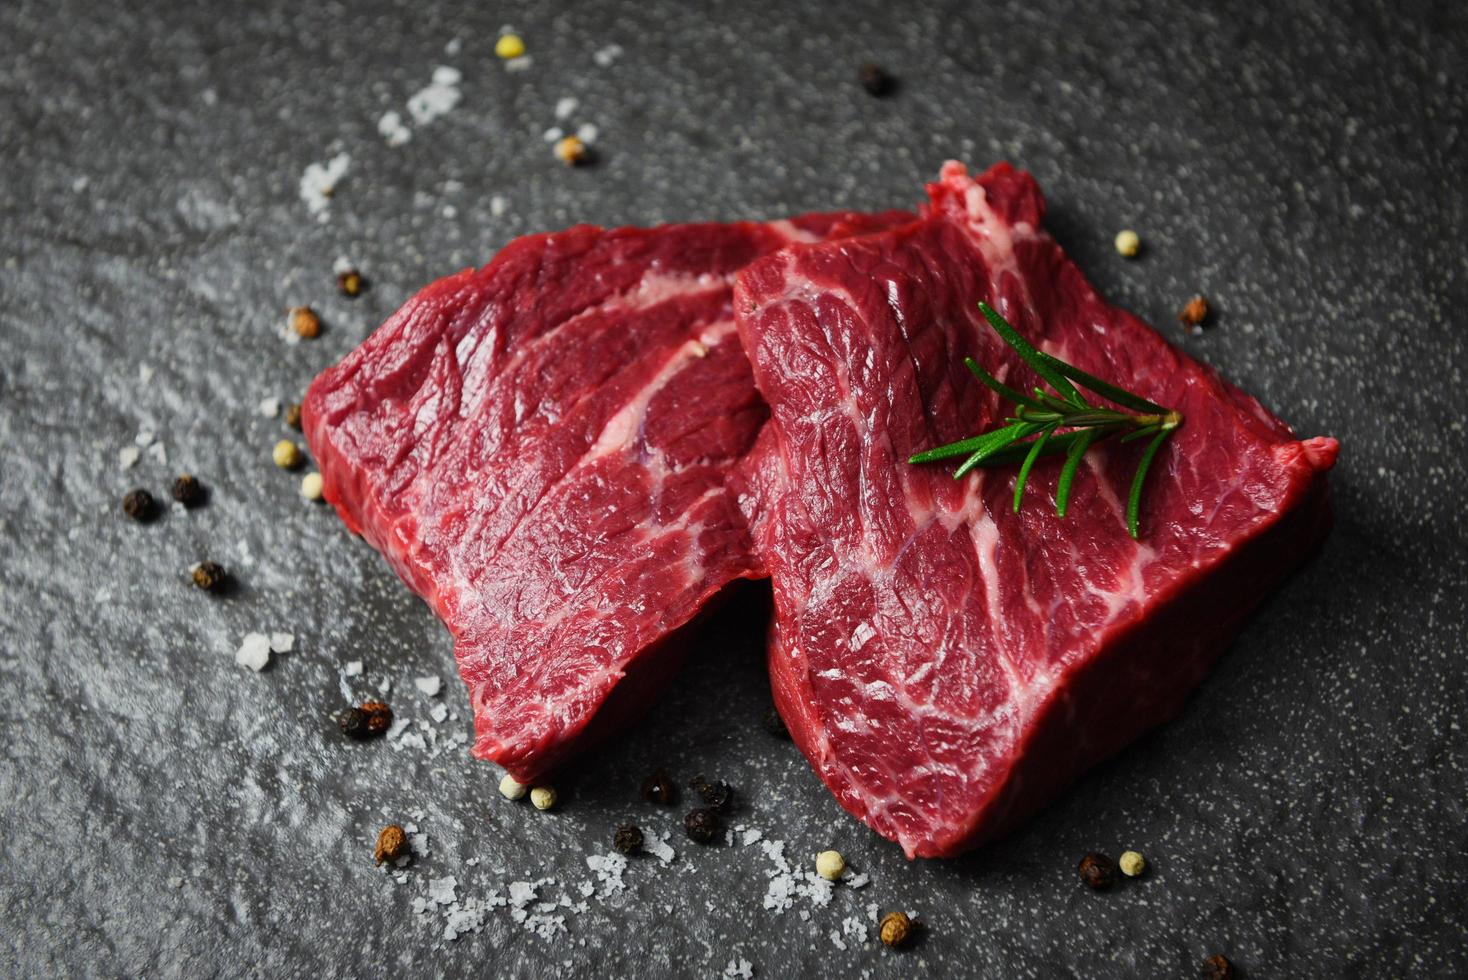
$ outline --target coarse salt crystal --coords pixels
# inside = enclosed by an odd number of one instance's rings
[[[579,106],[579,100],[574,97],[562,97],[557,102],[554,111],[555,118],[559,120],[564,120],[569,118],[576,110]]]
[[[448,707],[441,703],[433,706],[429,714],[435,722],[440,723],[444,722],[448,716]]]
[[[492,216],[497,217],[503,216],[506,212],[508,208],[508,200],[502,195],[496,194],[491,197],[490,208]]]
[[[544,131],[543,136],[544,140],[549,143],[553,143],[559,141],[565,134],[562,128],[557,126],[553,126]]]
[[[377,127],[379,133],[390,147],[402,146],[411,140],[412,132],[404,123],[400,114],[394,110],[390,110],[383,113],[378,122]]]
[[[432,697],[437,696],[441,690],[441,679],[437,676],[424,676],[415,678],[413,683],[417,690],[427,696]]]
[[[426,125],[453,109],[461,99],[461,93],[457,86],[461,78],[461,73],[456,69],[446,66],[441,66],[434,71],[432,83],[409,98],[407,108],[416,123],[420,125]]]
[[[457,882],[455,877],[450,876],[440,879],[430,879],[428,886],[428,897],[430,901],[440,905],[447,905],[455,902],[455,893]]]
[[[118,451],[118,460],[119,464],[122,469],[130,469],[138,462],[141,456],[141,450],[136,446],[127,446]]]
[[[254,631],[246,634],[235,654],[235,659],[238,664],[257,672],[262,671],[269,664],[271,648],[270,639],[265,635]]]
[[[584,143],[591,144],[595,142],[599,135],[599,129],[595,124],[589,123],[585,123],[578,127],[576,133],[577,137]]]
[[[261,415],[268,418],[273,418],[279,415],[281,408],[281,399],[277,397],[266,397],[261,400],[258,405],[258,410]]]
[[[286,653],[292,650],[294,643],[294,638],[293,634],[286,632],[272,632],[269,639],[270,649],[276,653]]]
[[[360,676],[363,672],[363,662],[359,660],[351,661],[346,663],[343,669],[344,675],[348,677],[355,677]]]
[[[306,167],[301,178],[299,192],[309,211],[322,223],[329,219],[329,204],[338,184],[345,175],[352,159],[347,152],[337,154],[325,163],[313,162]]]
[[[506,60],[504,66],[507,71],[514,72],[521,72],[529,69],[532,65],[532,59],[530,55],[523,55]]]

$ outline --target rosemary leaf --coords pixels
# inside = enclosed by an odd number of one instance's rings
[[[1035,348],[996,311],[986,303],[980,302],[979,309],[991,326],[1032,368],[1064,398],[1076,407],[1085,407],[1086,403],[1080,394],[1065,376],[1051,365],[1054,359],[1042,354]]]
[[[1175,429],[1163,427],[1158,431],[1146,448],[1139,463],[1129,492],[1126,516],[1129,535],[1134,539],[1139,539],[1139,516],[1141,497],[1146,476],[1159,449]]]
[[[1017,478],[1013,500],[1013,509],[1016,514],[1020,511],[1022,496],[1030,472],[1034,464],[1043,452],[1050,438],[1059,423],[1055,422],[1046,426],[1030,444],[1030,448],[1023,461]]]
[[[1082,458],[1096,438],[1096,429],[1078,430],[1083,434],[1071,444],[1057,484],[1056,499],[1057,517],[1065,518],[1072,484]]]
[[[972,358],[965,358],[965,363],[968,368],[981,382],[1004,398],[1017,404],[1040,407],[1035,401],[1019,393],[988,373]]]
[[[1041,358],[1046,359],[1054,369],[1086,388],[1118,404],[1142,413],[1155,414],[1166,414],[1168,410],[1148,400],[1129,392],[1042,352],[1037,352]]]
[[[982,463],[987,457],[1021,439],[1033,434],[1042,427],[1034,423],[1019,422],[990,433],[994,438],[991,443],[975,451],[954,473],[955,480],[960,478]]]

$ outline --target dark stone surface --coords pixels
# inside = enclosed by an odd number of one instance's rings
[[[554,4],[25,2],[0,4],[0,675],[6,748],[0,767],[0,974],[39,975],[718,975],[731,959],[749,959],[758,975],[1187,976],[1221,950],[1253,977],[1464,975],[1465,895],[1465,438],[1452,398],[1465,390],[1465,6],[1312,1],[1280,12],[1159,0],[1107,9],[1066,4],[727,4],[703,13],[663,0],[573,9]],[[1103,767],[1012,838],[961,860],[912,864],[840,812],[792,747],[765,734],[758,591],[729,606],[658,713],[560,779],[561,808],[546,815],[496,796],[497,772],[463,751],[346,743],[334,729],[346,661],[366,662],[354,694],[390,677],[394,708],[416,721],[439,699],[454,716],[434,729],[439,745],[469,725],[445,633],[378,558],[268,461],[284,423],[258,414],[262,397],[291,399],[420,284],[489,255],[514,235],[583,220],[622,224],[909,204],[949,155],[982,166],[1001,156],[1034,170],[1052,199],[1052,228],[1103,289],[1255,393],[1304,433],[1339,436],[1338,527],[1323,553],[1270,601],[1181,718]],[[481,931],[443,942],[444,914],[413,914],[431,879],[454,875],[460,900],[547,877],[546,898],[576,891],[621,821],[673,830],[683,814],[641,802],[637,786],[651,765],[726,779],[740,789],[738,822],[784,842],[798,864],[835,845],[872,883],[780,914],[761,908],[771,865],[758,846],[695,847],[675,834],[676,862],[633,861],[623,893],[593,899],[549,942],[492,909]],[[378,119],[428,83],[437,64],[462,70],[462,102],[397,148],[377,134]],[[902,954],[828,935],[869,903],[921,913],[928,934]],[[141,527],[121,517],[120,498],[134,484],[158,494],[184,469],[212,488],[208,505]],[[542,137],[564,95],[601,129],[596,168],[563,169]],[[430,845],[398,885],[370,863],[377,829],[412,813]],[[1074,866],[1085,851],[1143,849],[1153,871],[1104,895],[1080,886]],[[297,190],[304,168],[341,150],[352,158],[324,224],[311,220]],[[231,656],[249,630],[291,630],[296,648],[256,676]],[[285,308],[315,304],[328,326],[321,339],[292,347],[278,336]],[[208,556],[236,573],[231,595],[210,597],[187,584],[187,567]],[[508,74],[490,51],[502,22],[524,33],[534,64]],[[1180,335],[1175,310],[1196,290],[1215,301],[1215,324],[1199,337]],[[354,302],[335,295],[331,263],[341,253],[361,264],[373,287]],[[855,78],[865,60],[879,61],[902,81],[892,98],[871,99]],[[168,455],[121,470],[117,450],[152,430]],[[1128,264],[1110,246],[1119,227],[1139,229],[1147,251]],[[437,700],[413,690],[421,674],[445,679]],[[592,54],[614,42],[625,52],[606,68]]]

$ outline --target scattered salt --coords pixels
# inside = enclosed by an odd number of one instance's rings
[[[587,855],[585,859],[587,866],[595,875],[598,881],[597,893],[602,897],[622,891],[625,886],[622,876],[628,865],[627,859],[623,854],[613,853]]]
[[[549,143],[554,143],[562,139],[565,134],[563,129],[557,126],[553,126],[545,130],[543,134],[543,139]]]
[[[444,53],[450,57],[458,55],[462,49],[462,39],[455,37],[445,44]]]
[[[532,65],[532,58],[528,55],[523,55],[506,60],[504,66],[506,71],[515,72],[521,72],[529,69]]]
[[[251,632],[246,634],[235,654],[235,659],[238,664],[257,672],[262,671],[269,663],[271,648],[270,639],[262,633]]]
[[[271,632],[269,640],[270,649],[276,653],[286,653],[292,650],[294,643],[294,638],[293,634],[286,632]]]
[[[125,470],[133,467],[139,461],[141,454],[141,450],[136,446],[127,446],[118,451],[118,461],[121,468]]]
[[[593,53],[593,61],[600,67],[610,67],[618,57],[625,53],[620,45],[613,43],[599,49]]]
[[[448,709],[446,705],[440,703],[434,705],[430,711],[430,715],[434,722],[441,724],[448,718]]]
[[[564,120],[569,118],[576,110],[579,106],[579,100],[574,97],[562,97],[557,102],[554,111],[555,118],[559,120]]]
[[[427,696],[432,697],[437,696],[441,690],[441,679],[437,676],[422,676],[414,679],[414,686],[422,693]]]
[[[324,164],[313,162],[306,167],[300,181],[300,196],[313,216],[322,222],[328,221],[330,199],[335,192],[337,185],[345,175],[352,160],[347,152],[340,152]]]
[[[455,901],[455,892],[457,885],[456,877],[450,876],[440,879],[430,879],[428,886],[428,897],[430,901],[440,905],[447,905]]]
[[[644,848],[664,865],[672,863],[676,857],[676,852],[668,842],[670,831],[663,831],[660,835],[645,837]]]
[[[266,397],[261,400],[258,405],[258,410],[261,415],[268,418],[274,418],[278,416],[281,410],[281,399],[277,397]]]
[[[576,131],[576,135],[583,143],[590,144],[594,143],[597,139],[599,135],[599,129],[595,124],[589,123],[585,123],[578,127]]]
[[[348,677],[353,677],[360,676],[363,672],[363,662],[359,660],[347,662],[343,669],[343,674]]]
[[[411,130],[404,124],[400,113],[394,110],[389,110],[380,117],[377,127],[379,133],[390,147],[402,146],[411,140]]]
[[[490,208],[492,216],[496,217],[500,217],[504,215],[508,208],[508,200],[502,195],[496,194],[491,197]]]
[[[737,959],[731,959],[724,969],[722,976],[728,980],[750,980],[754,975],[753,966],[750,961],[741,957]]]
[[[409,98],[407,105],[408,111],[418,125],[426,125],[453,109],[462,98],[458,86],[462,76],[458,69],[442,65],[434,71],[431,84],[422,89]]]

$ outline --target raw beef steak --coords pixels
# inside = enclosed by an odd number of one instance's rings
[[[547,770],[583,740],[643,704],[665,679],[678,652],[674,633],[729,581],[762,574],[749,549],[744,521],[723,485],[726,472],[749,449],[766,416],[736,337],[730,306],[733,275],[748,262],[787,243],[876,229],[913,220],[911,214],[859,215],[839,213],[765,224],[704,224],[610,231],[588,226],[516,240],[485,267],[442,279],[420,292],[345,360],[316,379],[304,401],[304,429],[323,476],[326,496],[350,528],[364,535],[449,626],[476,720],[475,755],[499,762],[523,782]],[[629,672],[618,698],[607,699]]]
[[[772,415],[758,452],[745,464],[742,503],[754,510],[757,545],[773,578],[776,613],[769,659],[776,701],[796,741],[843,806],[914,856],[948,856],[992,838],[1055,797],[1081,771],[1174,714],[1263,596],[1324,537],[1330,522],[1325,475],[1338,451],[1332,438],[1298,440],[1283,422],[1130,315],[1106,304],[1040,226],[1044,203],[1034,179],[1003,164],[972,180],[960,164],[945,165],[922,221],[863,238],[786,248],[740,273],[735,298],[739,332]],[[1059,459],[1038,463],[1020,514],[1011,512],[1017,466],[979,471],[955,481],[951,465],[910,466],[909,454],[990,429],[1008,410],[963,367],[966,354],[1025,392],[1039,381],[984,323],[975,304],[990,303],[1046,352],[1184,414],[1185,421],[1153,465],[1144,502],[1140,542],[1127,536],[1123,502],[1142,444],[1097,446],[1080,469],[1065,520],[1052,506]]]

